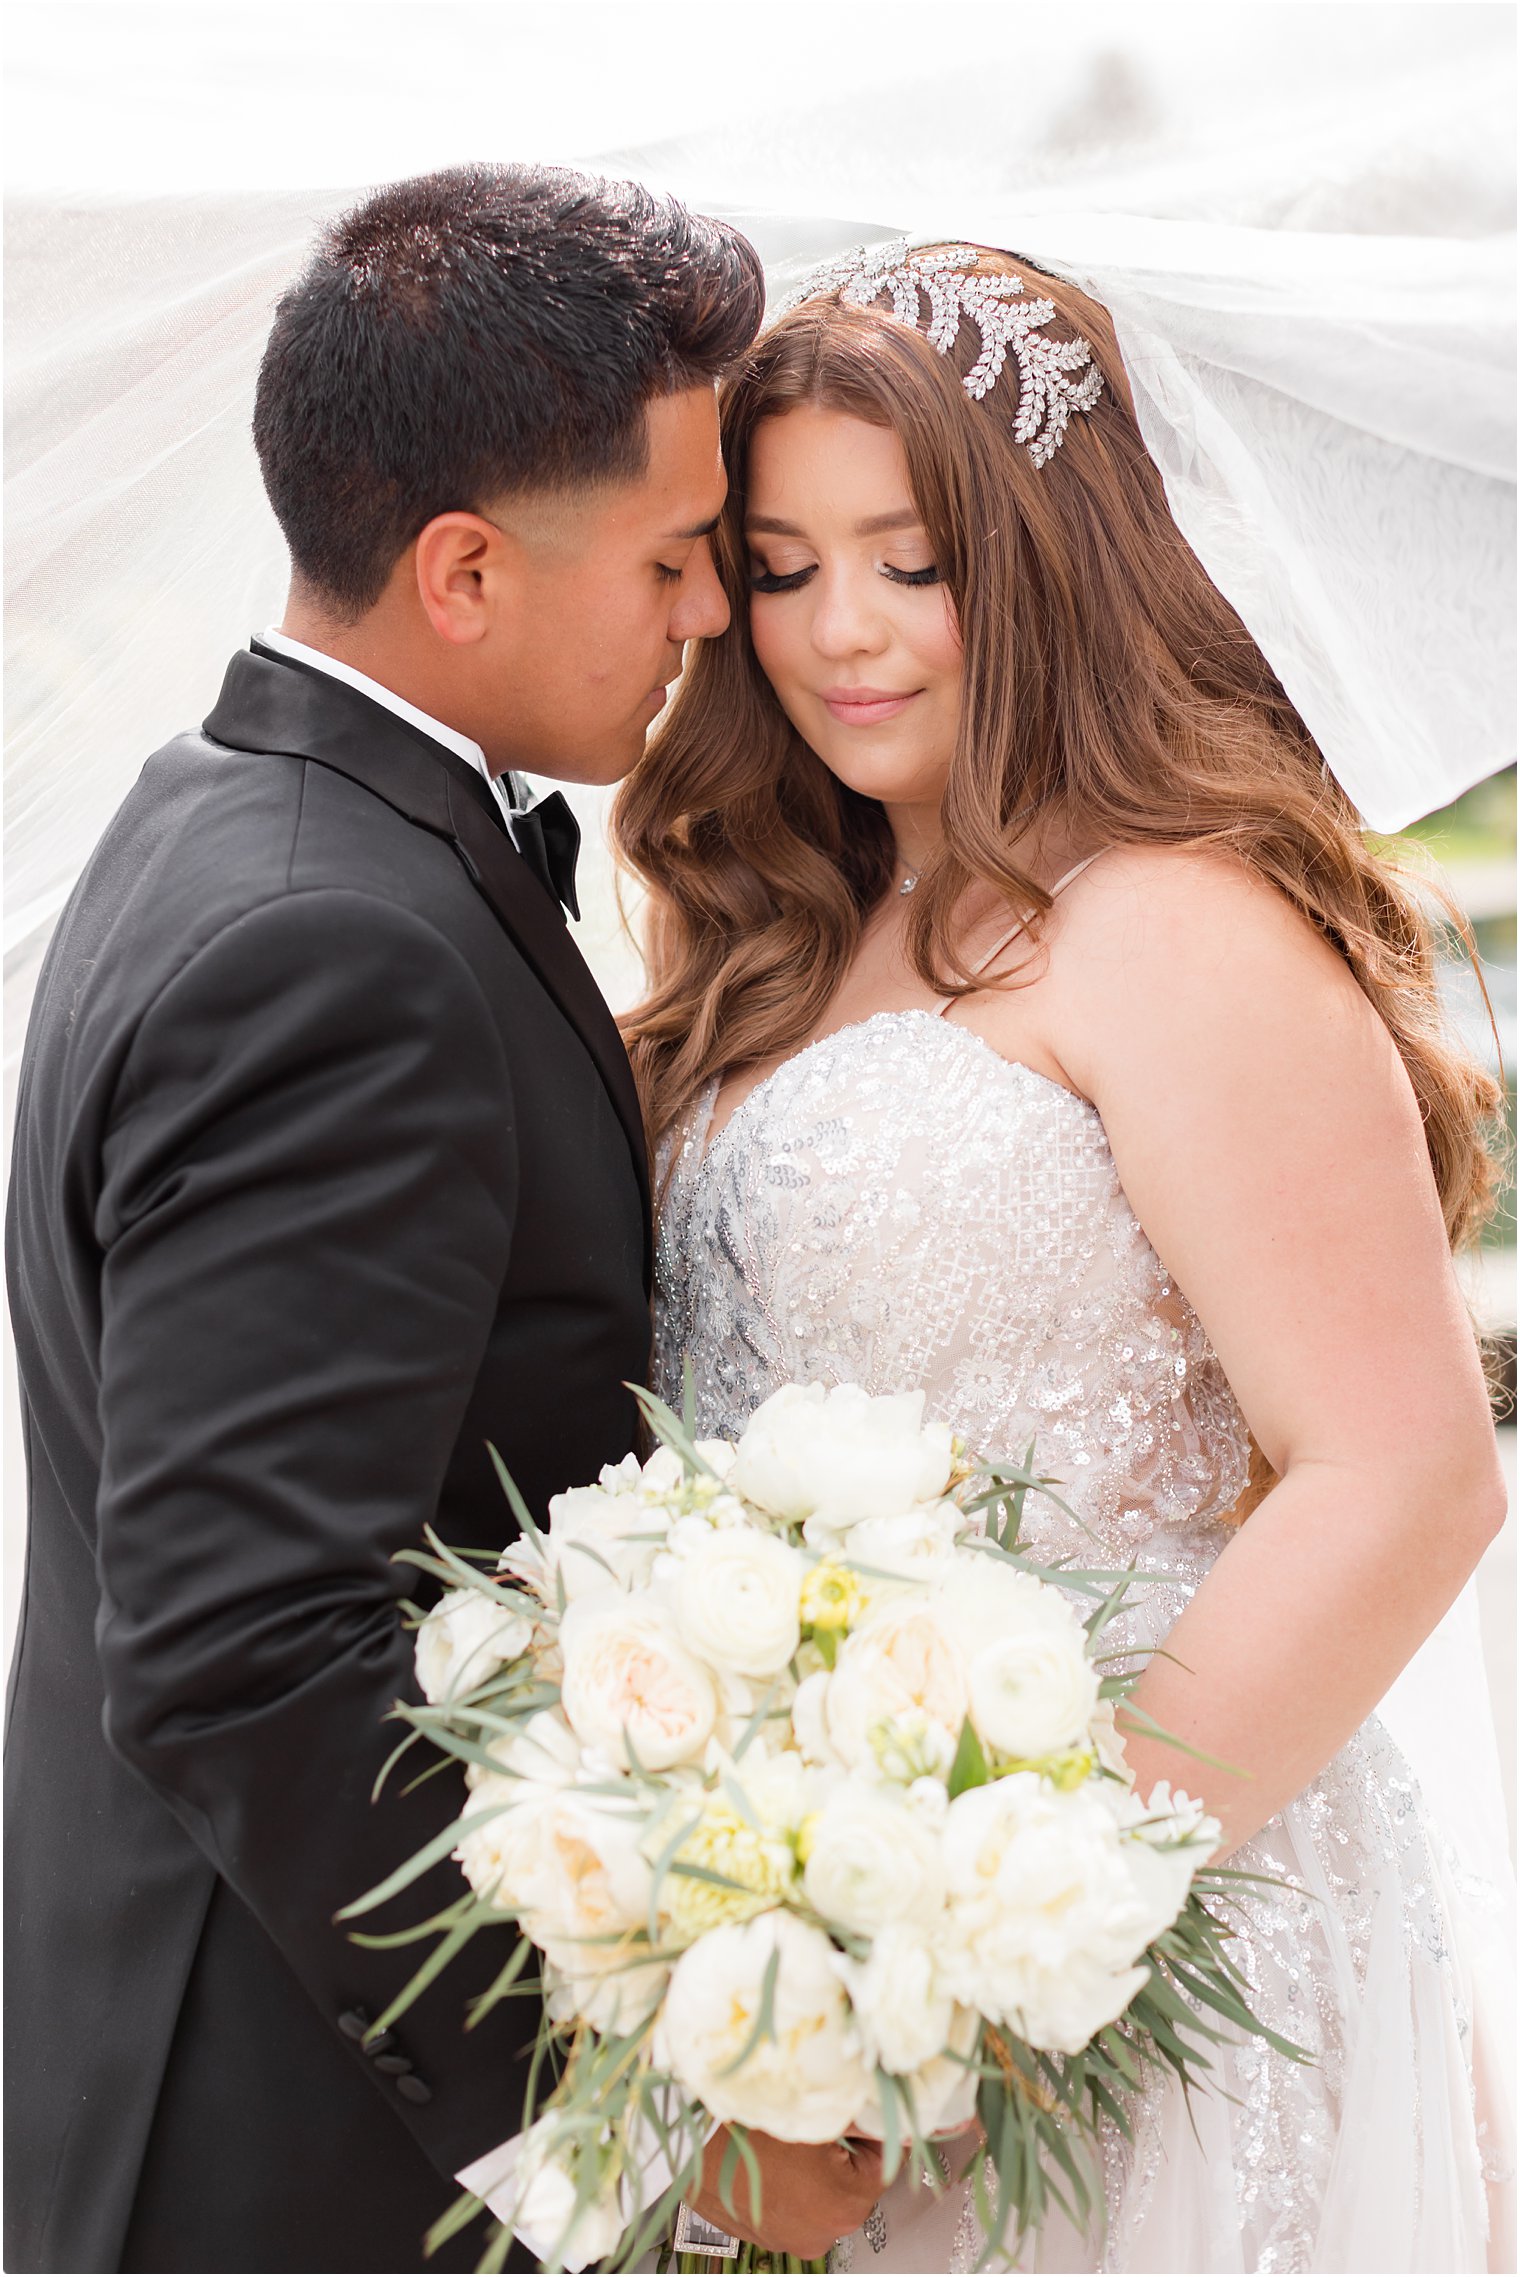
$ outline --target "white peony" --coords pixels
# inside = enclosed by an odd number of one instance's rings
[[[888,1787],[853,1778],[835,1785],[809,1827],[803,1886],[814,1909],[832,1925],[870,1935],[897,1921],[933,1922],[940,1910],[944,1881],[938,1830]]]
[[[529,1647],[534,1624],[527,1610],[507,1606],[477,1590],[460,1587],[445,1594],[420,1625],[416,1636],[415,1663],[418,1682],[427,1700],[436,1706],[478,1687]]]
[[[850,1993],[867,2062],[896,2074],[912,2073],[942,2053],[949,2038],[956,2005],[936,1965],[933,1933],[921,1922],[892,1921],[875,1935],[869,1956],[863,1961],[839,1954],[837,1965]]]
[[[817,1669],[804,1677],[794,1694],[791,1706],[791,1721],[797,1747],[806,1762],[820,1766],[836,1766],[842,1763],[829,1737],[827,1719],[827,1697],[832,1678],[825,1669]]]
[[[798,1553],[777,1537],[749,1527],[712,1530],[681,1559],[673,1591],[677,1621],[685,1645],[706,1662],[758,1679],[774,1676],[788,1664],[800,1644],[799,1597],[807,1567]]]
[[[656,2054],[686,2089],[720,2120],[753,2126],[784,2141],[828,2142],[848,2126],[868,2096],[869,2082],[833,1946],[823,1932],[777,1908],[747,1922],[719,1927],[699,1939],[676,1961],[657,2031]],[[767,1968],[777,1955],[770,2033],[756,2038]]]
[[[951,1433],[943,1425],[923,1423],[923,1392],[873,1397],[857,1386],[785,1385],[756,1409],[739,1441],[731,1479],[733,1491],[787,1522],[804,1522],[805,1538],[822,1549],[862,1520],[893,1515],[941,1497],[950,1479],[953,1460]]]
[[[602,1485],[572,1489],[551,1499],[547,1529],[536,1538],[525,1536],[504,1553],[502,1565],[533,1583],[552,1608],[562,1589],[567,1603],[591,1593],[636,1587],[646,1583],[670,1521],[660,1506],[631,1493],[609,1493]]]
[[[974,2057],[982,2023],[976,2012],[954,2002],[948,1994],[936,1954],[936,1935],[914,1924],[893,1923],[880,1933],[864,1963],[839,1954],[835,1962],[849,1989],[867,2061],[905,2080],[920,2133],[956,2130],[973,2117],[979,2080]],[[874,2092],[857,2116],[854,2130],[883,2140],[888,2131],[882,2104]]]
[[[902,1739],[900,1767],[879,1766],[886,1775],[909,1778],[949,1767],[969,1704],[963,1656],[934,1599],[917,1596],[895,1599],[872,1611],[843,1644],[825,1696],[828,1742],[849,1767],[868,1769],[879,1761],[878,1748]]]
[[[946,1974],[958,1998],[1036,2045],[1076,2054],[1099,2028],[1117,2018],[1144,1982],[1147,1971],[1135,1965],[1152,1931],[1128,1864],[1115,1812],[1090,1785],[1064,1794],[1033,1773],[1017,1773],[959,1795],[949,1806],[943,1840],[947,1882]]]
[[[616,1762],[660,1771],[701,1756],[719,1713],[719,1696],[712,1675],[682,1646],[667,1608],[657,1598],[602,1592],[575,1600],[567,1609],[559,1628],[564,1662],[560,1703],[578,1737]]]
[[[941,1575],[954,1555],[957,1534],[965,1525],[964,1516],[952,1502],[938,1502],[929,1506],[865,1519],[849,1530],[846,1554],[852,1567],[876,1569],[862,1576],[870,1593],[877,1587],[877,1574],[893,1575],[904,1581],[925,1582]]]
[[[1207,1814],[1204,1804],[1163,1782],[1155,1784],[1147,1803],[1132,1791],[1105,1783],[1104,1798],[1125,1834],[1121,1847],[1145,1925],[1145,1942],[1149,1942],[1170,1926],[1184,1909],[1193,1876],[1203,1868],[1223,1837],[1219,1822]]]
[[[573,2154],[568,2146],[552,2147],[551,2136],[561,2122],[553,2112],[536,2121],[526,2135],[516,2139],[512,2173],[503,2181],[515,2204],[512,2226],[543,2263],[577,2272],[613,2253],[626,2226],[615,2173],[576,2214],[577,2186],[570,2162]],[[493,2204],[500,2193],[492,2189]]]

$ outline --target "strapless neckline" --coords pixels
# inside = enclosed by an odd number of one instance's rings
[[[698,1105],[695,1121],[695,1136],[701,1148],[696,1167],[699,1174],[714,1163],[733,1129],[744,1119],[753,1102],[759,1101],[783,1078],[830,1045],[875,1026],[926,1021],[938,1033],[962,1038],[996,1068],[1041,1086],[1067,1100],[1085,1115],[1100,1119],[1096,1105],[1055,1078],[1001,1053],[981,1035],[924,1006],[879,1011],[843,1025],[799,1048],[750,1088],[713,1138],[706,1137],[722,1078],[711,1078]]]

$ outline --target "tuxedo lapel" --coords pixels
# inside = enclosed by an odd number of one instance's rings
[[[560,906],[515,850],[501,823],[489,789],[468,762],[357,690],[312,667],[257,649],[232,657],[218,702],[203,724],[208,737],[239,750],[300,756],[344,774],[418,825],[451,842],[467,872],[593,1059],[627,1137],[648,1220],[650,1194],[647,1150],[636,1088],[616,1024],[567,929]]]

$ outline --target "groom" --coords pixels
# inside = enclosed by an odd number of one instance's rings
[[[149,759],[60,919],[36,996],[21,1084],[7,1244],[30,1478],[30,1556],[7,1751],[7,2267],[12,2270],[412,2270],[456,2175],[516,2130],[523,2086],[521,2016],[462,2031],[463,1985],[444,1977],[392,2033],[366,2036],[419,1955],[356,1946],[332,1916],[445,1824],[461,1802],[453,1776],[370,1796],[397,1733],[384,1711],[415,1688],[396,1602],[416,1576],[390,1561],[431,1523],[451,1543],[497,1551],[511,1530],[485,1447],[493,1439],[534,1507],[628,1449],[648,1339],[648,1181],[639,1108],[617,1032],[569,936],[575,827],[558,794],[528,813],[512,770],[607,784],[634,764],[688,641],[728,622],[707,540],[723,500],[713,381],[755,333],[763,297],[757,257],[734,231],[639,190],[544,168],[467,167],[385,189],[333,227],[279,309],[259,378],[254,441],[294,567],[284,624],[234,658],[209,719]],[[457,1894],[447,1865],[375,1925],[401,1927]],[[864,2209],[801,2170],[832,2236]],[[473,2266],[468,2238],[432,2266]]]

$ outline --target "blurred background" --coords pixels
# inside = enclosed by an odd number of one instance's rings
[[[1055,8],[1016,0],[766,6],[480,0],[184,0],[19,0],[6,11],[7,374],[7,891],[5,925],[5,1132],[31,985],[49,930],[84,855],[148,752],[208,708],[224,656],[280,614],[284,563],[246,439],[253,373],[269,310],[320,220],[373,182],[473,157],[540,157],[633,174],[744,221],[771,261],[838,244],[840,223],[893,222],[917,201],[1144,214],[1279,229],[1473,240],[1513,231],[1514,10],[1503,0],[1312,0]],[[1515,775],[1511,765],[1400,835],[1407,857],[1445,879],[1470,921],[1480,968],[1449,929],[1444,970],[1452,1011],[1507,1080],[1513,1130],[1516,976]],[[1512,1175],[1499,1217],[1462,1270],[1508,1403],[1500,1436],[1514,1485],[1515,1213]],[[1514,1822],[1514,1518],[1481,1574],[1481,1611]],[[608,863],[588,860],[583,947],[616,1006],[637,993],[637,958],[619,925]],[[11,1635],[20,1570],[25,1488],[16,1431],[6,1431],[4,1638]],[[585,796],[582,822],[595,845],[601,805]],[[167,622],[195,671],[164,652]],[[8,1342],[6,1422],[15,1414]]]

